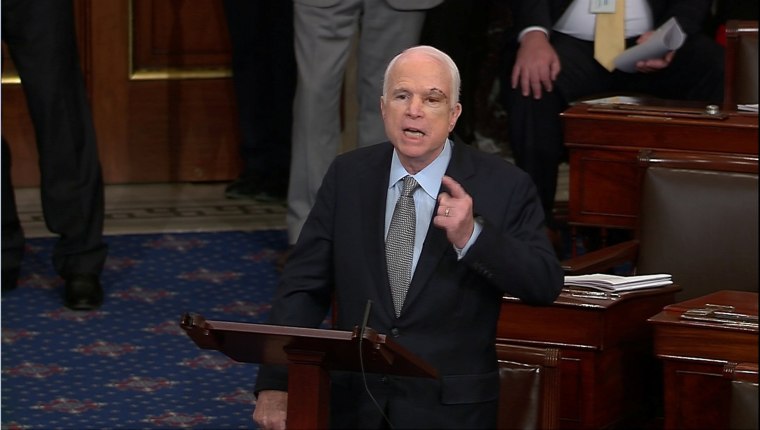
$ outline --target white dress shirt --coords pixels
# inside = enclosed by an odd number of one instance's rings
[[[590,11],[592,0],[574,0],[554,26],[553,30],[569,35],[582,40],[593,41],[596,15]],[[651,8],[646,0],[626,0],[625,11],[625,38],[635,37],[654,29]],[[519,41],[526,32],[539,29],[548,35],[548,30],[541,27],[534,26],[523,29],[518,36]]]

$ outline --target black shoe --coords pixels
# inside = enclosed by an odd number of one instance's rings
[[[19,268],[15,267],[16,268],[2,268],[2,274],[1,287],[3,293],[9,291],[13,290],[17,287],[18,277],[20,272]]]
[[[286,200],[286,195],[284,192],[280,192],[263,190],[258,193],[254,195],[253,199],[259,202],[266,203],[284,203]]]
[[[74,274],[68,276],[65,283],[64,304],[67,308],[74,310],[94,310],[100,307],[103,301],[103,290],[97,275],[87,274]]]
[[[265,203],[282,202],[286,199],[286,187],[282,186],[268,186],[255,178],[241,177],[227,186],[225,190],[225,197],[232,199],[250,199]]]
[[[257,180],[241,177],[228,185],[225,189],[225,197],[232,199],[252,199],[259,191]]]

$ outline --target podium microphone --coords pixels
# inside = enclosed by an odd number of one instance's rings
[[[361,342],[364,336],[367,326],[372,304],[372,301],[368,299],[365,308],[365,310],[361,326],[360,325],[359,342]]]
[[[384,412],[382,407],[380,406],[371,392],[367,383],[366,375],[364,367],[364,361],[362,344],[368,323],[369,316],[371,311],[372,301],[368,299],[365,307],[365,311],[363,317],[359,332],[358,347],[360,369],[365,389],[369,397],[376,407],[388,425],[389,429],[393,429],[394,427]]]

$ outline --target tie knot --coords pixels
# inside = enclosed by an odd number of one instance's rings
[[[411,176],[408,175],[403,178],[403,186],[402,195],[405,197],[410,197],[415,190],[418,186],[417,181]]]

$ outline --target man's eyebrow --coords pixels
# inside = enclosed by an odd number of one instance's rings
[[[433,93],[438,94],[444,97],[444,98],[448,98],[448,95],[442,90],[438,88],[434,87],[429,90],[429,93]]]
[[[442,90],[436,87],[433,87],[427,90],[426,94],[431,95],[438,95],[444,98],[444,99],[448,99],[448,95]],[[412,91],[405,87],[399,87],[391,89],[390,94],[410,94]]]

